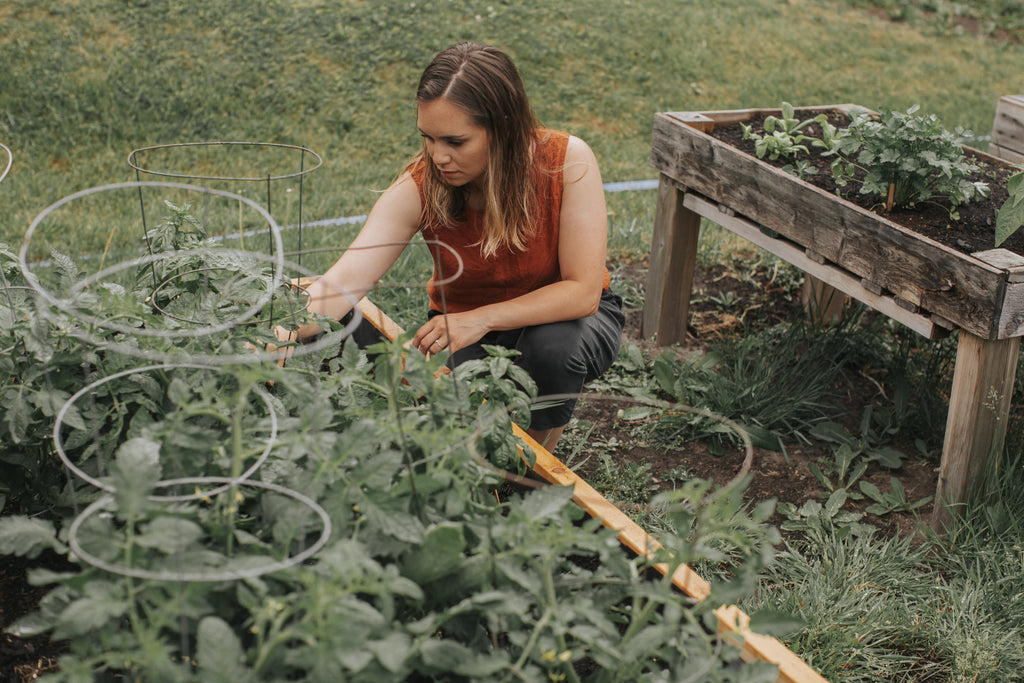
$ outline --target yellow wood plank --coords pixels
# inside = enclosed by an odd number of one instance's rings
[[[661,547],[659,542],[575,473],[533,439],[517,425],[513,425],[513,432],[533,449],[536,460],[534,472],[549,483],[574,487],[573,500],[593,517],[601,520],[603,525],[617,531],[620,542],[638,555],[649,558]],[[688,596],[698,601],[705,599],[710,591],[710,585],[687,565],[679,565],[672,578],[674,584]],[[669,569],[667,565],[660,563],[654,566],[663,574]]]

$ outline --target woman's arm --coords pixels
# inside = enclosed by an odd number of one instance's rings
[[[557,321],[577,319],[591,315],[597,310],[603,286],[606,263],[607,218],[602,181],[596,158],[587,144],[578,138],[570,137],[565,158],[563,195],[560,219],[558,254],[561,280],[511,300],[481,307],[467,312],[435,317],[419,329],[413,339],[413,345],[425,353],[449,347],[454,351],[473,343],[490,331],[514,329]]]
[[[410,175],[405,174],[381,195],[373,207],[360,233],[331,268],[308,287],[309,299],[307,310],[338,321],[372,288],[394,263],[417,231],[421,205],[418,190]],[[319,325],[303,325],[298,330],[298,338],[303,339],[321,333]],[[295,340],[295,331],[278,328],[278,337],[284,340]]]

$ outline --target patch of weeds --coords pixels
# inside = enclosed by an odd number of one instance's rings
[[[809,470],[829,493],[844,488],[852,498],[859,499],[862,495],[850,489],[863,475],[870,463],[875,462],[889,469],[896,469],[900,467],[905,457],[904,453],[885,445],[898,430],[892,423],[890,411],[869,404],[864,411],[858,436],[851,435],[845,427],[832,421],[818,423],[809,431],[812,438],[831,444],[833,461],[823,463],[824,469],[815,463],[808,463]]]
[[[896,512],[911,512],[919,509],[931,502],[933,496],[927,496],[916,501],[910,501],[906,494],[906,490],[897,477],[890,477],[890,492],[883,492],[875,485],[870,482],[864,481],[859,482],[859,487],[864,494],[874,502],[866,508],[866,513],[882,516]]]
[[[812,545],[822,545],[832,538],[842,539],[852,535],[863,536],[873,533],[873,527],[860,521],[863,516],[858,513],[842,510],[848,499],[846,490],[841,488],[832,492],[824,505],[814,500],[805,501],[799,508],[789,503],[779,504],[779,512],[787,518],[780,527],[784,530],[801,532],[803,538],[802,542]]]
[[[696,478],[696,474],[688,467],[684,465],[677,465],[662,476],[662,480],[668,482],[673,489],[678,488],[687,481]]]
[[[646,504],[658,487],[652,480],[650,463],[641,464],[628,461],[619,464],[612,457],[608,451],[598,453],[599,465],[588,481],[595,489],[614,502],[625,503]],[[613,438],[608,444],[609,448],[616,446]]]
[[[927,565],[927,547],[915,546],[907,539],[877,539],[869,525],[858,531],[856,517],[813,501],[805,506],[801,519],[814,529],[813,536],[789,542],[777,556],[754,600],[740,604],[748,612],[767,609],[803,622],[803,627],[786,638],[787,645],[807,659],[827,680],[872,683],[879,681],[948,680],[949,666],[943,655],[942,635],[929,629],[921,611],[933,595],[936,578]],[[931,610],[939,605],[927,604]]]
[[[650,372],[651,363],[644,355],[642,349],[634,343],[626,342],[621,345],[615,362],[601,377],[588,384],[588,389],[596,392],[610,394],[622,394],[638,398],[653,398],[654,392],[654,381]]]
[[[708,302],[714,305],[715,309],[720,312],[726,312],[737,309],[743,301],[736,293],[731,290],[727,290],[722,292],[692,301],[691,304],[696,304],[704,302]]]
[[[707,410],[737,422],[747,431],[755,445],[774,450],[782,450],[782,439],[806,439],[806,433],[835,410],[831,403],[834,383],[844,368],[853,348],[843,326],[815,332],[805,321],[772,327],[724,345],[720,350],[703,355],[694,355],[680,361],[667,352],[655,360],[652,370],[660,388],[678,403]],[[706,440],[713,451],[722,451],[726,442],[739,444],[738,434],[720,422],[703,417],[669,411],[653,433],[659,441],[669,445],[691,440]]]

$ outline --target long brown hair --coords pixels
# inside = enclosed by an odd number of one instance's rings
[[[523,250],[534,229],[532,220],[537,202],[533,150],[539,128],[517,69],[507,54],[497,48],[468,42],[455,45],[439,53],[423,72],[417,89],[416,103],[426,103],[444,98],[466,111],[474,122],[489,132],[488,160],[484,186],[485,210],[481,249],[486,256],[492,256],[501,248]],[[466,207],[465,188],[451,186],[444,181],[424,148],[412,163],[424,164],[423,187],[425,199],[421,218],[424,223],[452,227],[462,218]]]

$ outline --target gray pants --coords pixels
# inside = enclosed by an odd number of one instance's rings
[[[552,323],[506,331],[490,332],[477,342],[454,353],[448,363],[453,367],[468,360],[485,358],[487,354],[482,345],[502,346],[521,352],[515,361],[528,372],[537,385],[539,399],[548,396],[578,395],[585,384],[603,374],[616,360],[625,319],[621,309],[623,298],[607,289],[602,295],[598,311],[587,318]],[[563,426],[568,423],[576,404],[576,399],[564,399],[551,406],[532,411],[530,427],[545,430]],[[429,317],[440,315],[438,311],[430,310]]]

